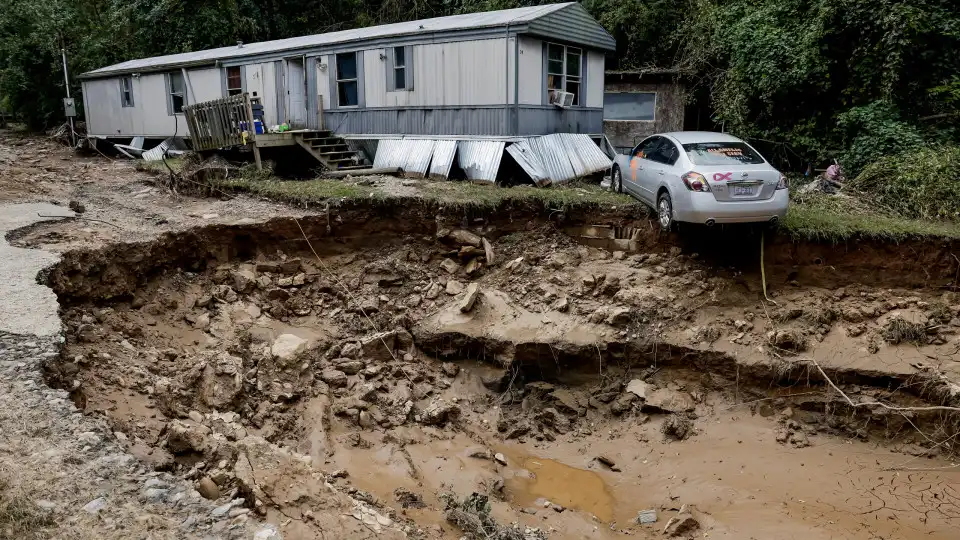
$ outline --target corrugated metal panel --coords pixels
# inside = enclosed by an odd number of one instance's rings
[[[458,164],[470,180],[482,180],[492,182],[496,180],[505,145],[503,141],[459,141],[458,146]]]
[[[403,147],[401,140],[391,139],[380,140],[377,148],[373,166],[374,168],[397,167],[402,167],[404,162]]]
[[[587,134],[559,134],[560,139],[563,144],[577,177],[584,177],[610,168],[612,164],[611,160]]]
[[[616,49],[615,39],[578,3],[572,3],[534,20],[530,25],[530,33],[567,42],[578,43],[606,50],[612,51]]]
[[[438,140],[434,146],[432,162],[430,168],[430,178],[448,178],[457,149],[457,141],[447,140]]]
[[[562,3],[434,18],[306,36],[248,44],[239,47],[233,46],[129,61],[98,69],[84,74],[84,76],[95,76],[200,63],[242,58],[248,56],[279,53],[373,39],[499,27],[529,22],[561,10],[577,3]],[[590,17],[590,24],[600,27],[598,23]]]
[[[387,139],[379,141],[373,167],[377,168],[384,167],[399,167],[407,174],[417,177],[424,177],[430,165],[436,141],[428,139]]]
[[[187,148],[182,139],[178,137],[176,138],[168,138],[163,141],[157,146],[150,150],[143,153],[142,156],[145,161],[159,161],[164,159],[164,155],[167,151],[181,153],[187,149]]]
[[[420,178],[425,177],[430,165],[436,141],[427,139],[408,139],[402,141],[402,146],[405,151],[405,158],[403,168],[404,172],[408,175]]]
[[[549,174],[545,168],[538,154],[534,152],[528,140],[521,140],[506,147],[506,150],[527,174],[528,174],[535,184],[542,187],[550,184],[550,179]]]
[[[531,138],[529,142],[532,149],[539,157],[550,179],[556,183],[566,182],[576,177],[576,175],[559,134],[552,134],[544,136]]]

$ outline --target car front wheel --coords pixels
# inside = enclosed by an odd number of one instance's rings
[[[613,171],[611,177],[611,188],[617,193],[622,193],[622,174],[620,169],[618,166],[614,166]]]
[[[659,197],[657,207],[658,220],[662,231],[667,232],[671,230],[674,222],[673,216],[672,201],[668,192],[664,192]]]

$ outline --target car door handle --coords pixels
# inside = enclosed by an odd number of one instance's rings
[[[657,172],[659,173],[657,174],[661,175],[665,175],[665,171],[661,170]]]

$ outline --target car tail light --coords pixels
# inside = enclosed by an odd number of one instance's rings
[[[783,174],[781,173],[777,187],[776,190],[788,189],[789,186],[787,177]]]
[[[710,192],[711,189],[705,177],[697,172],[688,172],[681,177],[682,181],[689,190],[700,192]]]

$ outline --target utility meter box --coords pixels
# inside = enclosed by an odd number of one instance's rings
[[[64,98],[63,103],[64,103],[65,115],[67,117],[76,117],[76,107],[74,98]]]

